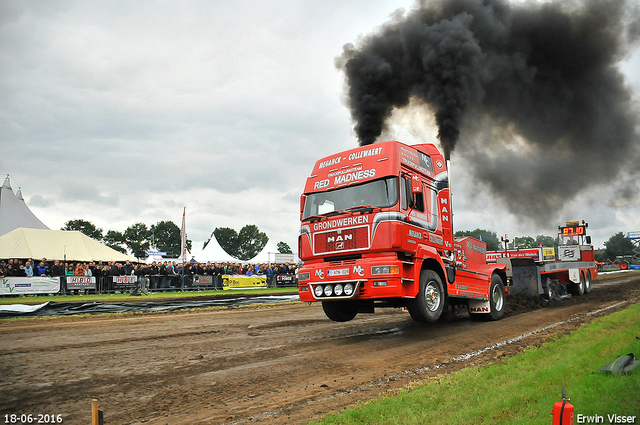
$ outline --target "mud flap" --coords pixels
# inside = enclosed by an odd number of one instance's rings
[[[572,282],[579,284],[580,282],[580,270],[578,269],[569,269],[569,280]]]
[[[490,313],[490,300],[468,300],[468,309],[470,314],[485,314]]]
[[[455,281],[456,270],[455,266],[453,267],[449,266],[451,265],[446,265],[445,268],[446,270],[447,280],[449,284],[453,284]]]

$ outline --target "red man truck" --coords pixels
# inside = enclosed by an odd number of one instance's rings
[[[328,319],[340,322],[352,320],[358,313],[373,313],[375,308],[392,307],[406,308],[413,319],[419,322],[435,322],[450,307],[467,307],[472,317],[491,320],[502,319],[505,309],[506,265],[486,262],[486,243],[471,237],[453,238],[452,211],[447,162],[433,144],[406,145],[396,141],[387,141],[352,149],[323,158],[316,162],[300,200],[301,223],[298,252],[305,265],[299,272],[299,292],[301,301],[321,302]]]

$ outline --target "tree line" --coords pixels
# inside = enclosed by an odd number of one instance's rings
[[[60,230],[78,231],[94,239],[102,242],[107,246],[122,253],[129,252],[137,258],[146,257],[149,250],[153,248],[161,252],[166,252],[166,258],[179,258],[181,247],[180,228],[174,223],[170,221],[162,221],[150,226],[143,223],[136,223],[130,226],[123,232],[109,230],[105,233],[91,222],[81,219],[74,219],[66,222]],[[229,254],[241,260],[246,261],[256,256],[264,247],[268,240],[267,235],[254,225],[246,225],[238,232],[230,228],[216,228],[213,233],[221,247]],[[276,245],[280,253],[293,253],[286,242],[280,242]],[[190,252],[192,248],[192,240],[186,239],[187,248]],[[203,249],[210,240],[204,243]]]

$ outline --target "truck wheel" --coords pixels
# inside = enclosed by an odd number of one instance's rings
[[[407,307],[410,314],[413,319],[421,323],[430,322],[436,322],[440,317],[444,309],[445,301],[445,294],[440,277],[434,270],[422,270],[420,276],[420,280],[419,291],[415,299],[411,300]]]
[[[584,289],[584,293],[586,294],[590,293],[591,289],[591,285],[592,277],[590,270],[587,272]]]
[[[502,279],[498,275],[494,274],[491,279],[490,296],[490,302],[491,310],[489,314],[490,320],[499,320],[503,318],[505,313],[506,296],[504,286]]]
[[[552,281],[550,277],[547,277],[542,286],[543,292],[543,297],[548,300],[551,300],[553,296],[553,285]]]
[[[333,321],[338,322],[346,322],[351,320],[355,318],[357,314],[358,310],[357,304],[352,302],[346,301],[323,301],[322,304],[323,309],[326,316]]]

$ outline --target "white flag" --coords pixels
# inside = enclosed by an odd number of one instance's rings
[[[186,261],[187,252],[186,237],[186,225],[185,221],[186,207],[184,207],[181,231],[181,257],[183,261]]]

